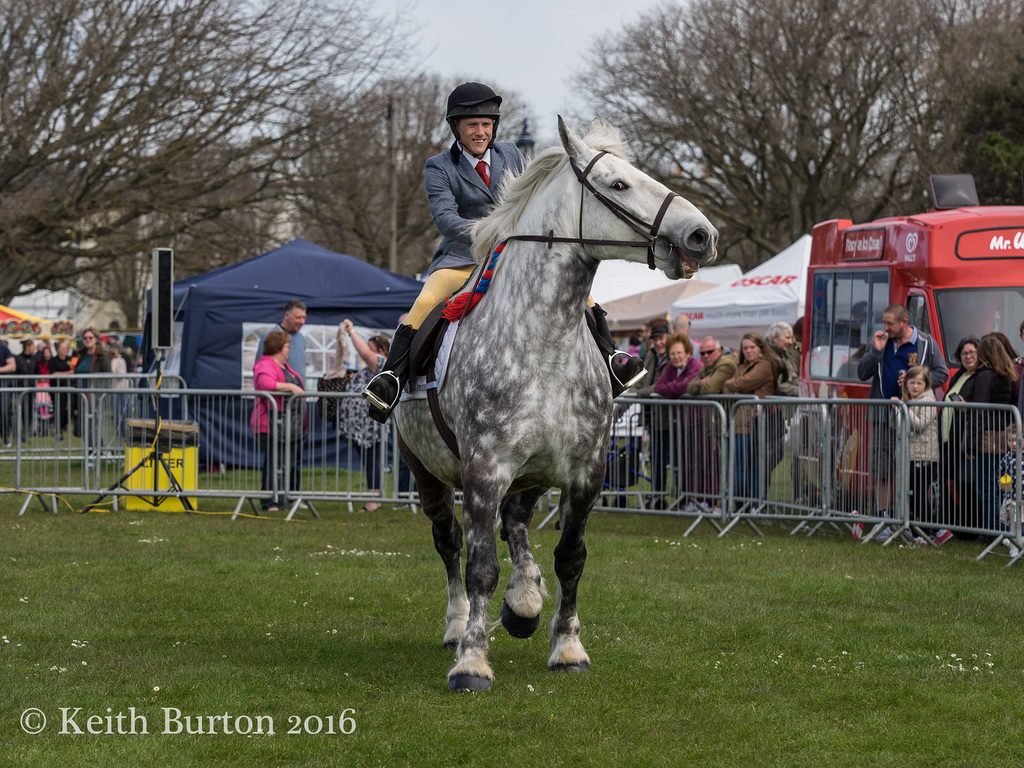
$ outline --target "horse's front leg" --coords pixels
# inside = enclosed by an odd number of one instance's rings
[[[446,486],[441,485],[442,502],[435,512],[424,500],[423,485],[417,481],[417,486],[420,490],[421,500],[425,515],[431,520],[435,548],[441,557],[446,571],[448,599],[446,614],[446,629],[443,641],[445,649],[456,649],[464,633],[469,619],[469,603],[464,585],[461,564],[462,540],[462,529],[454,512],[454,491]]]
[[[539,625],[543,600],[548,594],[539,568],[534,560],[528,536],[528,530],[536,502],[545,491],[542,487],[506,496],[501,505],[502,539],[508,543],[513,565],[512,575],[507,586],[501,612],[501,621],[511,636],[519,638],[531,637]]]
[[[457,662],[448,675],[449,689],[455,691],[490,691],[494,672],[488,662],[489,643],[486,615],[489,602],[497,585],[499,573],[496,540],[496,526],[499,501],[509,482],[500,483],[493,480],[495,473],[491,467],[480,468],[464,464],[463,514],[467,547],[466,586],[469,602],[468,624],[457,649]],[[474,480],[474,478],[489,477],[489,481]]]
[[[585,671],[589,669],[590,660],[580,640],[580,624],[577,614],[577,587],[584,568],[586,557],[585,535],[588,516],[600,493],[603,476],[603,464],[596,482],[592,479],[582,485],[574,485],[564,492],[560,504],[561,536],[554,552],[554,565],[559,584],[555,611],[550,630],[550,654],[547,666],[553,671]]]
[[[447,579],[448,603],[446,613],[446,629],[443,641],[445,649],[456,648],[466,628],[469,614],[469,605],[464,586],[461,564],[462,542],[462,529],[454,512],[454,491],[427,471],[415,455],[400,441],[400,446],[416,480],[421,505],[425,515],[432,522],[432,532],[435,548],[443,562]]]

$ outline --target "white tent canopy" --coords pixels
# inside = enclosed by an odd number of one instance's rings
[[[646,263],[629,262],[620,260],[607,260],[600,263],[591,291],[591,295],[595,301],[601,304],[640,293],[669,286],[681,286],[684,281],[673,281],[659,270],[650,270]],[[703,267],[693,276],[693,280],[720,285],[733,281],[741,276],[742,271],[738,265],[727,264],[718,266]]]
[[[690,280],[680,280],[671,285],[635,294],[606,303],[602,307],[607,314],[607,322],[614,335],[637,334],[651,318],[662,317],[667,319],[669,306],[673,303],[716,288],[716,284],[700,281],[694,278]]]
[[[810,256],[811,236],[805,235],[777,255],[730,283],[692,297],[671,303],[670,314],[672,319],[682,312],[690,317],[692,336],[697,337],[716,336],[723,346],[738,350],[740,340],[745,333],[754,332],[764,335],[769,326],[779,320],[793,324],[804,313],[807,268]]]

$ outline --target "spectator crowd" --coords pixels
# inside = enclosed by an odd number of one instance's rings
[[[923,330],[913,325],[903,304],[891,304],[881,314],[881,325],[847,365],[857,379],[870,385],[870,400],[906,403],[906,411],[874,402],[859,408],[855,427],[865,439],[869,498],[847,498],[851,509],[856,505],[882,518],[894,518],[893,481],[899,471],[906,471],[910,520],[929,524],[937,533],[932,541],[942,543],[956,534],[989,542],[993,539],[970,530],[998,531],[1015,512],[1007,512],[1007,497],[1015,486],[1016,437],[1011,409],[990,406],[1015,406],[1024,412],[1021,378],[1024,363],[1005,334],[996,332],[962,338],[956,348],[952,376],[939,345]],[[796,416],[800,409],[777,400],[732,408],[731,399],[798,397],[801,324],[774,323],[762,334],[744,333],[737,350],[724,348],[716,337],[693,338],[688,318],[682,313],[671,323],[654,317],[629,344],[644,359],[647,375],[628,393],[636,397],[669,400],[700,398],[718,400],[732,417],[732,495],[737,507],[764,505],[775,470],[785,460],[787,443],[794,447],[788,477],[798,504],[811,491],[801,461],[817,462],[821,447]],[[724,443],[716,410],[700,407],[674,408],[651,401],[632,408],[633,433],[620,424],[617,440],[636,439],[636,424],[642,432],[650,491],[642,503],[650,508],[692,510],[718,498]],[[624,482],[609,471],[610,490],[622,494]],[[644,488],[639,467],[628,481],[633,489]],[[894,523],[879,530],[881,540],[899,529]],[[905,426],[909,444],[901,445],[896,433]],[[620,405],[615,412],[620,422],[630,412]],[[981,407],[943,405],[969,402]],[[1023,322],[1018,332],[1024,342]]]
[[[645,402],[615,407],[617,427],[609,453],[608,489],[622,499],[625,492],[640,494],[646,508],[691,511],[721,498],[722,467],[727,465],[736,509],[768,503],[770,486],[788,478],[795,504],[814,503],[815,486],[806,468],[819,461],[821,436],[800,419],[801,407],[777,398],[799,397],[801,323],[776,322],[761,333],[745,333],[734,350],[712,335],[696,338],[684,313],[673,320],[651,318],[639,336],[629,339],[630,352],[642,359],[646,372],[627,393]],[[911,323],[905,306],[892,303],[879,317],[881,327],[865,338],[844,369],[870,387],[869,402],[848,409],[864,441],[862,458],[868,482],[846,499],[847,507],[895,521],[878,535],[898,530],[894,487],[906,487],[910,520],[928,524],[939,544],[955,535],[975,537],[1005,530],[1016,515],[1017,436],[1011,405],[1024,412],[1021,382],[1024,362],[1005,333],[994,332],[958,339],[950,371],[938,343]],[[87,327],[75,341],[24,338],[17,354],[0,338],[0,438],[5,446],[43,436],[59,444],[71,434],[82,436],[81,390],[97,384],[84,374],[114,374],[103,386],[119,386],[117,375],[134,371],[135,353],[116,337]],[[296,300],[287,304],[281,322],[261,341],[255,389],[273,391],[278,397],[305,392],[304,305]],[[360,399],[322,399],[322,414],[360,457],[370,497],[381,494],[381,468],[394,451]],[[358,393],[384,365],[392,339],[384,334],[362,338],[348,319],[339,325],[335,368],[316,384],[321,391]],[[270,488],[270,476],[287,466],[294,474],[287,486],[299,492],[303,440],[310,426],[306,415],[277,437],[282,442],[271,450],[269,419],[254,410],[251,429],[262,439],[264,489]],[[715,400],[724,407],[676,407],[660,401]],[[613,471],[612,458],[630,455],[630,469]],[[268,511],[292,502],[267,496],[264,506]],[[843,445],[836,445],[837,470],[844,472]],[[634,439],[638,446],[625,452],[614,442]],[[777,472],[791,448],[788,476]],[[350,344],[361,364],[348,368]],[[15,396],[12,388],[36,390],[29,396]],[[374,512],[381,504],[371,499],[362,510]],[[408,471],[403,464],[403,489],[409,488]],[[731,420],[724,426],[718,414],[724,411]],[[906,485],[893,482],[905,471]],[[905,446],[896,436],[908,434]],[[1024,343],[1023,322],[1017,332]]]
[[[69,428],[77,436],[81,436],[83,414],[79,413],[76,391],[99,384],[95,379],[77,378],[74,374],[115,374],[135,371],[135,350],[123,343],[116,335],[108,334],[105,339],[95,328],[85,328],[73,345],[68,339],[57,340],[24,338],[19,353],[13,353],[6,338],[0,338],[0,421],[0,439],[5,447],[10,447],[16,435],[15,424],[20,420],[20,435],[23,443],[36,436],[46,436],[58,443],[65,441]],[[36,389],[32,396],[15,397],[9,389],[27,387]],[[128,382],[114,377],[103,386],[123,387]]]

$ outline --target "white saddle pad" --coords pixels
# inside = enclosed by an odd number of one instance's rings
[[[422,399],[427,398],[427,390],[435,386],[440,391],[443,386],[452,348],[459,323],[450,323],[445,332],[435,365],[435,380],[433,384],[427,382],[426,376],[420,376],[409,381],[409,390],[403,392],[399,401]]]

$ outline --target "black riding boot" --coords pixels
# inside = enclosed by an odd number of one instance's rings
[[[642,378],[646,372],[642,360],[637,357],[617,349],[605,318],[606,312],[595,302],[591,316],[594,321],[593,334],[599,348],[609,368],[613,398],[618,396]]]
[[[409,378],[410,348],[416,329],[404,324],[399,326],[393,338],[389,353],[383,369],[379,371],[367,385],[361,395],[369,401],[369,416],[379,423],[386,423],[399,399],[399,397]]]

